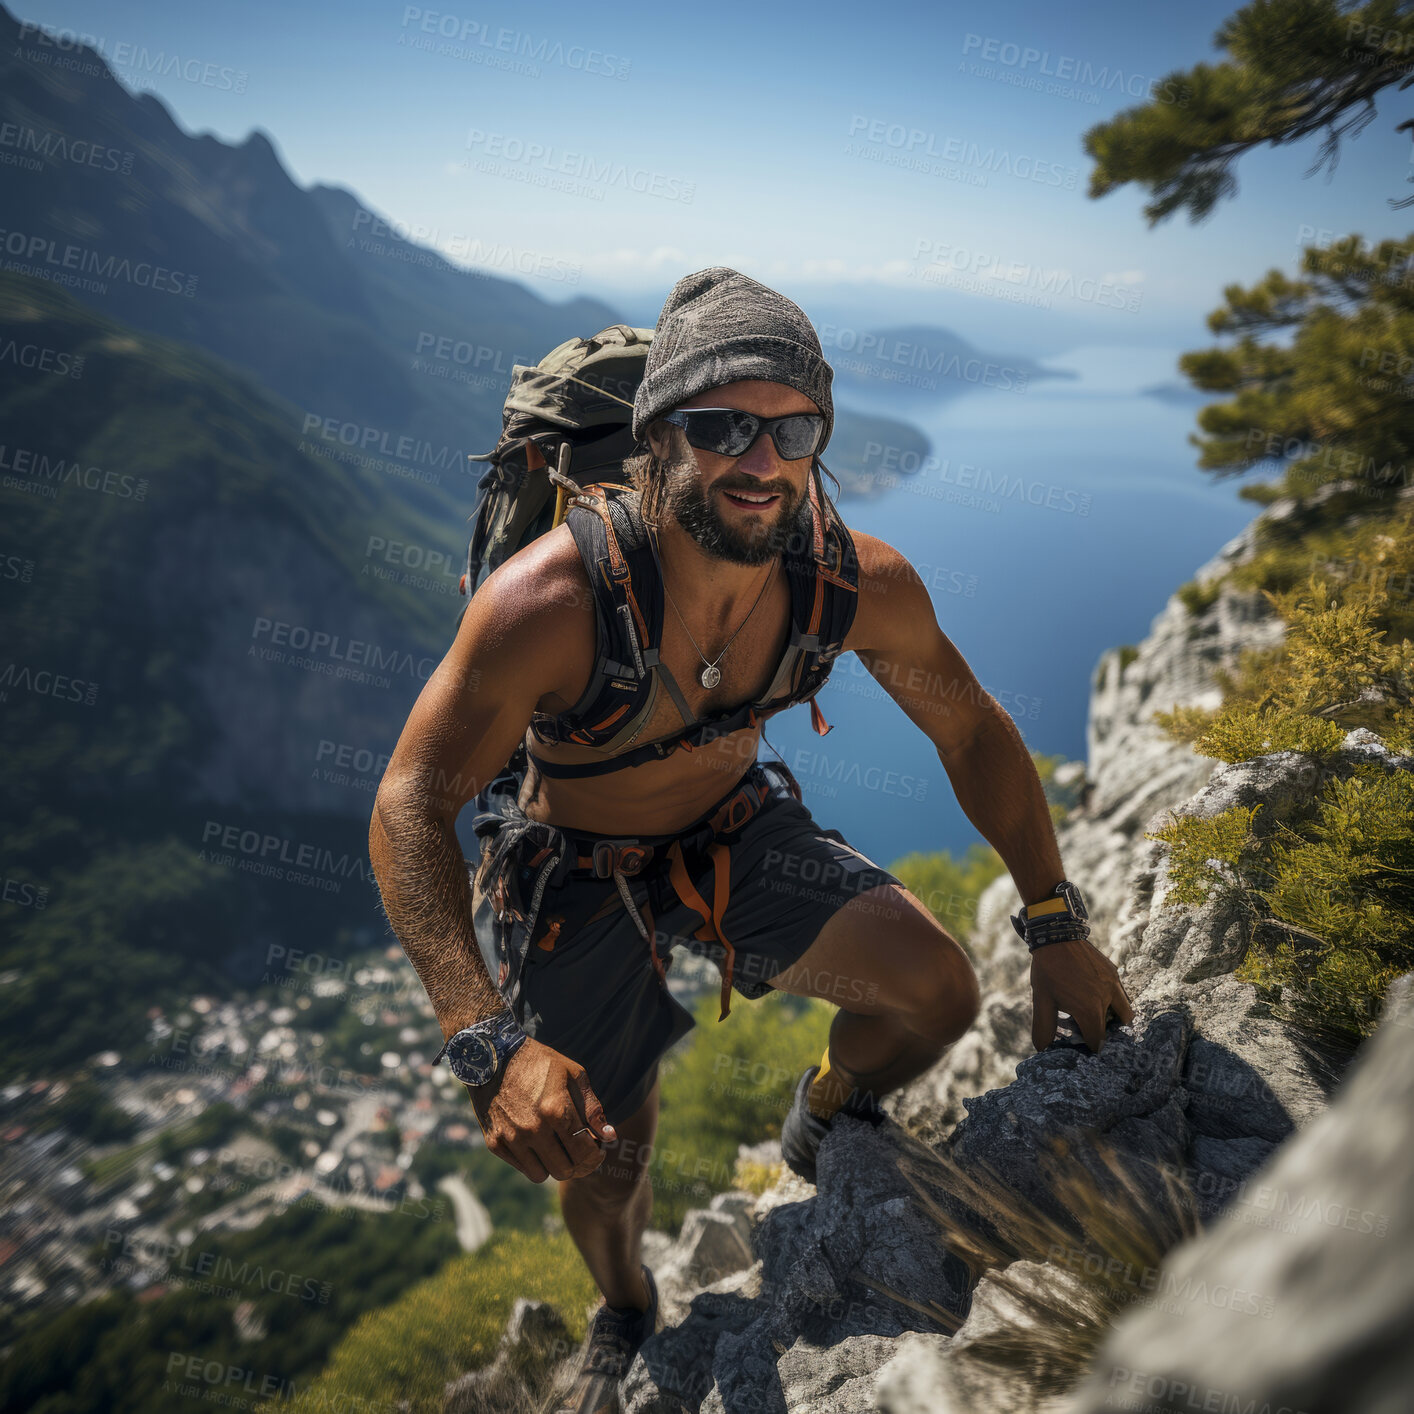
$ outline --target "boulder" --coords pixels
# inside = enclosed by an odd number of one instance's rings
[[[548,1390],[562,1364],[573,1357],[576,1347],[555,1308],[543,1302],[518,1299],[499,1343],[497,1353],[490,1365],[466,1374],[446,1386],[442,1414],[529,1414]]]
[[[1409,1142],[1410,1115],[1414,1113],[1414,978],[1411,973],[1392,987],[1380,1025],[1329,1105],[1256,1172],[1244,1176],[1240,1192],[1208,1229],[1171,1253],[1162,1270],[1163,1303],[1130,1313],[1117,1324],[1072,1406],[1076,1414],[1140,1406],[1155,1413],[1199,1409],[1337,1410],[1345,1414],[1380,1414],[1408,1407],[1414,1379],[1414,1208],[1414,1149]]]

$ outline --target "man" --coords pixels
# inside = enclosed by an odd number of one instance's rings
[[[773,988],[838,1004],[825,1057],[803,1074],[781,1138],[788,1163],[813,1181],[815,1150],[837,1114],[879,1121],[879,1099],[933,1065],[977,1016],[978,986],[964,951],[902,883],[811,818],[788,771],[756,760],[762,705],[811,698],[837,653],[853,650],[936,748],[963,810],[1003,857],[1028,908],[1018,928],[1033,947],[1034,1044],[1049,1045],[1063,1008],[1098,1051],[1110,1009],[1125,1023],[1133,1016],[1112,964],[1091,945],[1062,866],[1040,780],[1016,727],[943,634],[917,571],[888,543],[845,528],[823,492],[816,463],[833,427],[832,373],[808,318],[789,299],[734,271],[718,267],[682,279],[666,301],[633,405],[633,431],[647,451],[627,467],[637,489],[617,521],[595,496],[495,570],[472,599],[453,645],[417,701],[378,792],[369,844],[387,915],[424,983],[491,1150],[536,1182],[556,1178],[564,1220],[603,1295],[572,1409],[613,1409],[617,1382],[656,1320],[656,1293],[639,1249],[653,1200],[646,1175],[658,1112],[657,1059],[692,1023],[662,983],[673,945],[699,946],[723,966],[723,1016],[733,988],[751,998]],[[473,883],[452,827],[461,808],[524,746],[530,759],[517,799],[503,801]],[[603,597],[634,544],[654,572],[617,606]],[[599,721],[589,708],[618,701]]]

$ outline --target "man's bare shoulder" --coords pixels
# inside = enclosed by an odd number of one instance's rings
[[[486,578],[471,601],[461,632],[474,640],[478,657],[503,665],[529,668],[544,689],[575,700],[570,694],[583,687],[592,669],[595,648],[594,595],[575,541],[567,525],[561,523],[509,557]],[[546,672],[553,678],[553,685],[547,683]]]
[[[858,568],[858,602],[854,619],[845,642],[847,651],[895,645],[900,630],[926,615],[931,622],[933,615],[931,600],[917,570],[902,552],[887,542],[867,533],[851,530]]]
[[[918,577],[912,565],[898,549],[884,540],[862,531],[850,529],[855,549],[861,587],[867,582],[873,587],[910,580]]]
[[[567,615],[588,618],[592,613],[594,595],[573,534],[564,522],[521,548],[489,575],[477,592],[477,600],[484,596],[496,611],[517,623],[547,628]]]

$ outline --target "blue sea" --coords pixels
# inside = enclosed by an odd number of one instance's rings
[[[874,499],[846,498],[841,505],[847,522],[896,546],[918,569],[930,589],[939,624],[986,688],[1008,709],[1031,750],[1084,760],[1088,696],[1099,656],[1109,647],[1141,640],[1169,596],[1256,514],[1258,507],[1237,497],[1235,481],[1216,481],[1196,467],[1197,449],[1188,443],[1202,398],[1187,392],[1165,399],[1141,391],[1156,385],[1185,388],[1172,354],[1146,347],[1092,346],[1051,357],[1046,366],[1076,372],[1075,380],[1036,380],[1022,393],[979,387],[941,405],[890,388],[837,390],[838,405],[907,419],[926,432],[934,447],[928,462]],[[933,745],[851,653],[839,661],[819,700],[832,729],[824,738],[812,732],[808,708],[794,708],[767,725],[767,740],[796,772],[815,817],[883,865],[912,850],[947,849],[959,854],[982,837],[961,810]]]

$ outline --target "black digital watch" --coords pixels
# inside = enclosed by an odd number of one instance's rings
[[[1026,943],[1029,951],[1057,942],[1089,939],[1088,913],[1079,889],[1069,880],[1061,880],[1047,898],[1026,906],[1018,913],[1010,917],[1013,927]]]

